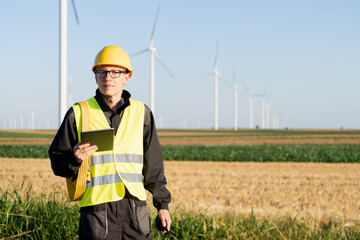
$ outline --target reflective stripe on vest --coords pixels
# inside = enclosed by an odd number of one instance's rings
[[[91,176],[91,181],[87,183],[85,192],[83,198],[79,201],[80,207],[95,205],[101,203],[121,200],[125,194],[125,187],[134,196],[141,200],[146,201],[146,194],[144,189],[142,172],[143,168],[143,137],[144,115],[145,108],[143,103],[134,100],[130,100],[130,105],[124,110],[122,118],[114,140],[114,151],[95,152],[91,157],[91,163],[89,169]],[[105,116],[95,99],[96,98],[92,98],[86,101],[89,105],[90,121],[90,130],[110,128]],[[81,117],[81,113],[77,104],[73,106],[78,133],[79,142],[80,141]]]

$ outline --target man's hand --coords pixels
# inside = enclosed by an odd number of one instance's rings
[[[158,212],[158,216],[160,220],[163,227],[166,227],[167,231],[165,230],[159,231],[162,233],[170,232],[170,226],[172,222],[169,211],[166,209],[160,209]]]
[[[90,156],[97,151],[98,147],[95,145],[90,145],[90,143],[77,143],[74,148],[74,155],[78,163],[79,163],[86,159],[86,158]]]

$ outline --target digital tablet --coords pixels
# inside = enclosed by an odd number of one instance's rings
[[[87,142],[98,147],[98,151],[104,151],[113,150],[114,138],[114,128],[108,128],[110,129],[105,129],[86,131],[82,131],[81,134],[81,142],[83,143]]]

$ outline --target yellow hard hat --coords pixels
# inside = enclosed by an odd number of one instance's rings
[[[95,70],[98,66],[105,65],[112,65],[126,68],[129,72],[129,78],[131,77],[132,73],[131,61],[127,53],[121,48],[117,46],[111,45],[112,46],[107,46],[102,49],[97,55],[94,62],[94,66],[93,66],[92,70],[95,74]]]

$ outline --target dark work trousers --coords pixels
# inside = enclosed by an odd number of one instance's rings
[[[125,198],[116,202],[112,202],[86,207],[80,208],[79,237],[80,240],[104,239],[109,240],[118,240],[122,239],[126,240],[131,239],[151,239],[150,224],[150,220],[146,203],[146,201],[140,201],[129,198]]]

